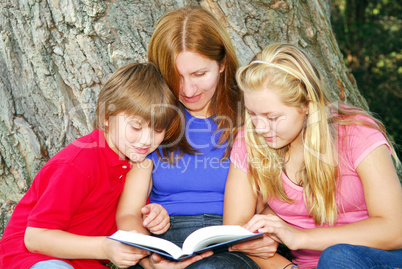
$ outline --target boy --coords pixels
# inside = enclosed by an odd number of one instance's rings
[[[105,264],[109,260],[119,267],[126,267],[136,264],[138,260],[149,254],[145,251],[105,238],[116,231],[115,217],[118,199],[124,185],[126,174],[132,167],[131,162],[137,163],[143,161],[147,155],[156,149],[163,140],[166,128],[174,117],[177,104],[173,95],[154,64],[144,64],[129,64],[118,69],[107,82],[99,94],[96,110],[93,132],[74,141],[49,160],[36,176],[30,188],[17,206],[6,228],[0,243],[0,268],[106,268]],[[155,226],[162,218],[166,224],[167,213],[161,206],[150,204],[144,209],[147,215],[147,228]],[[161,233],[169,227],[163,227]]]

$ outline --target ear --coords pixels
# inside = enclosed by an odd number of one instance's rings
[[[227,61],[224,60],[220,62],[222,63],[219,64],[219,72],[222,73],[225,69],[225,65],[226,67],[225,62]]]
[[[108,119],[104,119],[103,123],[105,127],[109,127],[109,120]]]
[[[302,114],[303,113],[306,115],[310,114],[309,113],[309,105],[307,104],[305,106],[304,104],[301,108],[302,110]]]

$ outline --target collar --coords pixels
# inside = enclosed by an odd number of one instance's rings
[[[103,131],[96,129],[90,135],[90,136],[98,146],[100,151],[101,151],[107,162],[110,167],[112,167],[121,166],[121,167],[125,166],[130,169],[131,169],[132,166],[127,159],[123,159],[115,152],[110,148],[107,142]]]

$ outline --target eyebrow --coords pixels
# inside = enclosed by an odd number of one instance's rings
[[[203,68],[196,70],[190,73],[192,74],[196,73],[205,72],[209,70],[206,66],[205,68]]]
[[[127,120],[127,121],[131,122],[135,122],[141,124],[147,124],[148,122],[146,120],[138,118],[138,117],[129,116]]]
[[[278,116],[282,113],[274,111],[272,112],[259,113],[259,115],[268,116],[272,115],[274,116]],[[249,114],[253,114],[257,115],[257,113],[255,113],[255,112],[248,109],[247,109],[249,113]]]

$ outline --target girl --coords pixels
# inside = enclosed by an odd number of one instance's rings
[[[294,264],[282,260],[270,268],[363,268],[372,268],[379,265],[394,268],[402,266],[402,190],[390,154],[398,166],[399,161],[381,123],[362,110],[339,102],[331,103],[326,95],[317,69],[307,55],[298,48],[289,44],[274,44],[265,48],[250,64],[239,69],[236,78],[243,92],[246,111],[245,128],[234,145],[231,155],[232,164],[226,188],[224,224],[245,224],[250,231],[264,232],[277,241],[283,243],[292,250]],[[257,198],[266,203],[273,214],[253,216]],[[266,264],[274,263],[276,257],[266,260]]]

